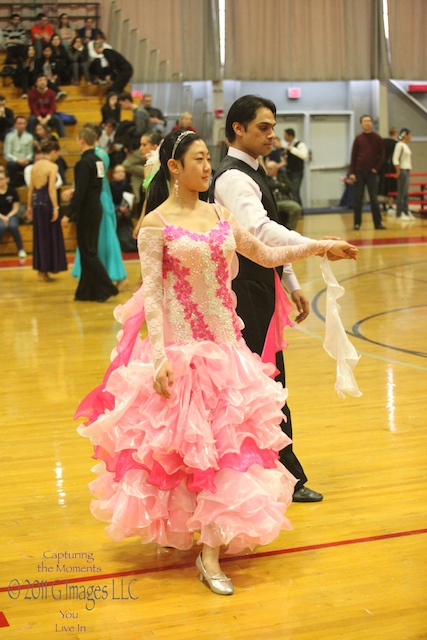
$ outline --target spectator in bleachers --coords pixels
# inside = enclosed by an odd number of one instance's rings
[[[279,220],[281,224],[292,230],[296,229],[298,221],[301,217],[302,212],[302,208],[299,203],[295,201],[292,194],[293,190],[293,186],[287,175],[279,173],[280,163],[268,159],[265,163],[265,168],[269,183],[276,201],[279,214]]]
[[[30,30],[31,38],[36,50],[37,57],[41,57],[43,46],[48,43],[49,43],[54,33],[54,28],[49,22],[48,17],[43,13],[39,13],[37,16],[37,22],[32,26]]]
[[[58,27],[57,31],[60,37],[62,43],[66,48],[69,47],[73,40],[76,35],[76,30],[71,27],[70,24],[68,15],[66,13],[62,13],[59,17],[58,22]]]
[[[22,98],[27,98],[29,89],[34,85],[37,74],[37,66],[36,51],[34,45],[30,44],[24,51],[22,58],[18,58],[16,69],[13,77],[13,81],[16,87],[22,89]]]
[[[35,126],[33,134],[34,142],[34,148],[38,150],[42,148],[43,144],[49,141],[54,140],[58,141],[58,134],[52,133],[46,125],[39,122],[37,122]]]
[[[90,40],[95,40],[97,34],[97,30],[94,26],[93,18],[86,18],[84,27],[80,28],[77,33],[79,37],[81,37],[83,43],[88,44]]]
[[[89,59],[89,65],[94,59],[104,60],[106,68],[108,64],[105,60],[103,53],[96,53],[94,45],[96,41],[92,40],[87,44]],[[96,40],[98,42],[103,42],[103,49],[112,49],[111,45],[107,43],[105,34],[100,30],[97,31]],[[101,81],[105,83],[107,81],[103,80]]]
[[[133,67],[125,57],[114,49],[105,48],[102,40],[96,40],[94,43],[94,49],[96,53],[100,54],[102,53],[107,63],[107,67],[102,67],[102,60],[96,58],[91,65],[91,72],[98,76],[106,80],[112,79],[112,83],[110,90],[118,93],[122,92],[130,80],[133,74]]]
[[[3,30],[4,45],[6,49],[7,53],[5,64],[14,64],[18,59],[24,55],[28,41],[26,30],[21,25],[21,19],[19,13],[13,13],[8,27]]]
[[[134,103],[132,95],[127,92],[119,93],[118,100],[121,109],[133,111],[133,121],[135,126],[137,139],[138,143],[141,136],[148,132],[151,132],[152,129],[150,120],[150,116],[142,104],[138,105]]]
[[[142,185],[144,178],[144,171],[145,157],[142,153],[139,146],[137,147],[138,142],[136,140],[134,148],[129,150],[126,158],[123,162],[123,165],[127,174],[130,175],[130,181],[135,198],[135,204],[136,214],[139,218],[143,201]]]
[[[279,170],[281,173],[284,172],[284,167],[286,166],[286,162],[285,155],[286,157],[286,152],[282,145],[281,139],[277,135],[273,140],[273,147],[269,154],[264,158],[274,162],[280,165]]]
[[[14,115],[13,110],[6,106],[6,98],[4,95],[0,95],[0,141],[4,141],[6,134],[13,128],[14,124]]]
[[[166,125],[166,120],[161,110],[152,106],[152,95],[149,93],[145,93],[143,100],[143,105],[149,115],[153,131],[159,131],[160,133],[164,133]]]
[[[56,75],[57,75],[59,84],[70,84],[71,73],[68,56],[68,52],[65,46],[61,42],[59,34],[53,34],[50,44],[52,51],[51,61],[54,66]]]
[[[187,131],[191,131],[196,132],[196,130],[193,126],[193,115],[189,112],[183,112],[180,117],[177,124],[172,127],[172,131],[178,130]]]
[[[130,185],[126,177],[126,172],[123,165],[116,165],[113,171],[110,183],[111,190],[117,218],[117,232],[122,252],[135,252],[137,249],[136,241],[133,235],[132,208],[130,204],[133,200],[134,196]]]
[[[25,167],[32,161],[33,155],[33,136],[26,130],[27,122],[25,116],[17,115],[14,120],[14,129],[6,135],[3,150],[4,156],[7,161],[7,168],[10,179],[11,186],[16,187],[24,184],[23,172]]]
[[[80,81],[80,76],[84,77],[87,85],[91,85],[89,70],[88,53],[87,47],[84,45],[80,36],[76,36],[72,41],[67,53],[69,64],[71,67],[71,71],[73,84],[78,85]]]
[[[58,100],[66,96],[66,92],[60,89],[59,84],[60,80],[59,75],[59,70],[55,62],[52,57],[52,48],[50,43],[43,48],[42,55],[38,61],[37,59],[36,65],[37,75],[42,75],[46,77],[48,82],[48,88],[55,92],[56,100]]]
[[[101,134],[98,143],[109,155],[112,150],[114,145],[114,141],[116,125],[116,121],[113,119],[107,119],[104,123]]]
[[[106,100],[104,104],[101,108],[101,113],[102,117],[101,126],[108,120],[115,120],[116,123],[119,123],[121,118],[121,106],[118,100],[118,94],[110,91],[107,95]]]
[[[10,233],[14,240],[18,250],[18,256],[24,259],[27,255],[23,247],[23,243],[19,228],[19,223],[18,214],[20,202],[18,194],[15,188],[8,183],[8,178],[4,167],[0,165],[0,243],[7,230]]]
[[[31,113],[28,124],[28,131],[33,132],[37,122],[48,125],[49,127],[53,126],[60,137],[65,137],[65,132],[63,122],[56,112],[56,96],[53,90],[48,88],[48,81],[45,75],[37,76],[35,87],[29,91],[28,99]]]

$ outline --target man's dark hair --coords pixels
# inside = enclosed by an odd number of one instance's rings
[[[16,124],[17,120],[20,119],[25,119],[23,120],[27,121],[27,117],[23,115],[16,115],[14,119],[14,124]]]
[[[41,20],[42,18],[47,17],[45,13],[41,12],[42,13],[37,14],[37,21]]]
[[[133,102],[133,98],[131,94],[128,92],[123,92],[118,95],[118,99],[119,103],[121,101],[128,100],[131,102]]]
[[[6,97],[4,95],[0,95],[0,102],[5,101],[6,101]]]
[[[276,106],[271,100],[255,95],[245,95],[234,102],[227,115],[226,122],[226,137],[230,143],[234,142],[236,138],[236,134],[233,128],[233,123],[237,122],[242,125],[245,129],[250,122],[255,119],[258,109],[263,108],[267,108],[276,116]]]
[[[369,114],[365,114],[360,117],[359,122],[362,123],[362,121],[364,118],[368,118],[372,121],[373,121],[372,116]]]
[[[284,133],[290,136],[295,137],[295,130],[292,128],[288,128],[286,129],[285,129]]]
[[[17,18],[21,19],[20,14],[16,13],[12,13],[11,15],[11,19],[13,19],[17,17]]]

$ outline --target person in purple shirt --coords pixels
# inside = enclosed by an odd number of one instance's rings
[[[362,223],[362,215],[363,197],[365,184],[368,190],[373,220],[375,229],[383,229],[387,228],[383,225],[378,200],[378,175],[384,161],[384,145],[381,136],[374,132],[372,119],[370,115],[363,115],[360,119],[360,121],[363,132],[355,138],[353,145],[351,157],[350,174],[349,178],[352,180],[355,186],[354,193],[354,230],[359,230]]]

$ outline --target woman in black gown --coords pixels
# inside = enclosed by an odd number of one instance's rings
[[[64,241],[61,226],[58,215],[59,210],[56,186],[58,167],[55,161],[59,154],[59,144],[55,141],[48,141],[42,147],[43,157],[35,163],[32,169],[28,195],[27,217],[33,220],[33,269],[37,270],[41,281],[50,283],[54,280],[49,274],[67,270],[67,265]]]

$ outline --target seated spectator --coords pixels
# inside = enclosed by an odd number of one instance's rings
[[[196,132],[196,130],[193,126],[193,118],[192,114],[188,112],[183,112],[180,117],[177,124],[172,127],[172,131],[179,130],[186,130]]]
[[[52,50],[51,63],[55,70],[59,84],[70,84],[71,72],[69,64],[68,54],[67,50],[61,42],[60,36],[57,34],[53,34],[50,44]]]
[[[113,119],[107,119],[102,128],[102,131],[98,140],[98,144],[105,150],[110,154],[114,146],[114,141],[116,126],[116,121]]]
[[[103,53],[97,53],[95,50],[95,40],[90,40],[87,45],[89,60],[89,64],[96,59],[104,60],[105,62],[105,66],[109,66],[107,62],[106,63]],[[100,30],[98,30],[96,36],[96,42],[103,42],[103,49],[112,49],[111,45],[107,43],[105,34]],[[103,80],[101,81],[104,83],[107,81]]]
[[[91,64],[90,70],[93,74],[106,80],[112,79],[111,92],[121,93],[130,80],[133,74],[133,66],[125,59],[123,55],[113,49],[109,49],[105,47],[103,41],[97,40],[94,43],[94,49],[96,53],[101,54],[102,52],[104,58],[107,63],[107,67],[103,66],[102,59],[95,59]]]
[[[88,44],[90,40],[95,40],[97,34],[97,30],[94,26],[94,22],[93,18],[88,17],[90,18],[86,18],[84,27],[80,28],[76,34],[82,39],[83,44]]]
[[[12,110],[6,106],[6,97],[0,94],[0,141],[4,141],[6,134],[13,128],[14,124],[14,114]]]
[[[127,152],[127,156],[123,163],[126,172],[130,177],[130,182],[135,198],[135,212],[138,218],[139,217],[144,199],[144,195],[142,191],[142,185],[144,178],[144,170],[145,158],[140,149],[139,146],[137,148],[138,141],[135,141],[135,146]]]
[[[36,51],[34,45],[30,44],[25,50],[22,58],[18,58],[17,65],[13,79],[14,85],[18,88],[22,88],[22,98],[27,98],[29,89],[34,85],[37,74],[37,66],[38,62],[36,58]]]
[[[28,124],[28,130],[32,133],[37,122],[39,122],[55,128],[60,137],[65,137],[65,132],[63,123],[61,119],[56,113],[56,99],[55,92],[48,88],[48,81],[45,75],[41,75],[36,80],[35,88],[31,89],[29,93],[28,98],[31,114]]]
[[[14,128],[6,135],[3,150],[4,156],[7,161],[7,169],[10,179],[10,184],[15,187],[24,185],[23,171],[25,167],[32,162],[33,154],[33,136],[26,131],[27,121],[25,117],[19,115],[14,118]]]
[[[7,53],[5,61],[5,64],[12,64],[16,63],[18,59],[24,56],[27,44],[27,37],[26,30],[21,25],[21,19],[18,13],[13,13],[8,27],[3,30],[3,37],[4,43]]]
[[[70,25],[69,18],[66,13],[62,13],[59,17],[58,22],[58,27],[57,32],[60,37],[62,45],[67,49],[69,47],[76,35],[76,31]]]
[[[87,85],[91,85],[89,70],[88,53],[87,48],[84,44],[80,36],[76,36],[73,40],[68,50],[68,59],[71,69],[73,84],[79,85],[81,76],[84,77]]]
[[[282,145],[280,138],[276,136],[273,140],[273,147],[269,154],[265,158],[266,162],[268,160],[275,162],[279,165],[279,172],[285,172],[286,160],[286,152]]]
[[[151,124],[153,131],[157,131],[161,133],[164,133],[166,125],[166,121],[163,115],[161,110],[152,106],[152,95],[148,93],[144,95],[143,101],[143,105],[149,115]]]
[[[37,75],[42,75],[46,77],[48,82],[48,88],[54,91],[56,96],[56,101],[67,95],[67,92],[61,90],[59,86],[59,70],[55,62],[52,57],[53,52],[50,43],[43,48],[42,55],[38,61],[37,59],[36,65]]]
[[[41,57],[43,46],[48,43],[49,43],[54,33],[54,28],[49,22],[48,17],[43,13],[39,13],[37,16],[37,22],[32,26],[30,30],[31,38],[36,50],[37,57]]]
[[[34,139],[34,149],[40,150],[43,144],[49,141],[55,140],[56,142],[58,139],[58,135],[51,132],[49,128],[44,124],[38,122],[35,126],[33,135]]]
[[[112,177],[110,184],[114,204],[117,218],[117,232],[122,252],[135,252],[137,249],[136,241],[133,235],[132,208],[132,204],[134,197],[131,187],[126,178],[126,172],[123,165],[116,165],[113,170]]]
[[[279,214],[280,223],[284,226],[291,230],[295,229],[302,213],[302,207],[292,198],[292,184],[285,174],[279,174],[280,163],[268,161],[265,164],[266,173],[276,201]]]
[[[116,123],[119,123],[121,118],[121,106],[118,100],[118,94],[110,91],[107,95],[106,100],[104,104],[101,108],[101,112],[102,118],[101,125],[105,124],[107,120],[115,120]]]
[[[152,129],[149,115],[148,113],[142,104],[136,105],[131,94],[126,92],[119,93],[118,100],[121,109],[126,110],[131,110],[133,113],[133,122],[135,126],[137,141],[138,143],[141,136],[146,133],[151,132]]]
[[[27,255],[24,249],[21,235],[18,227],[19,223],[18,213],[20,202],[18,194],[15,188],[8,184],[8,180],[5,168],[0,165],[0,243],[7,230],[10,233],[14,240],[17,247],[19,257],[24,259]]]

